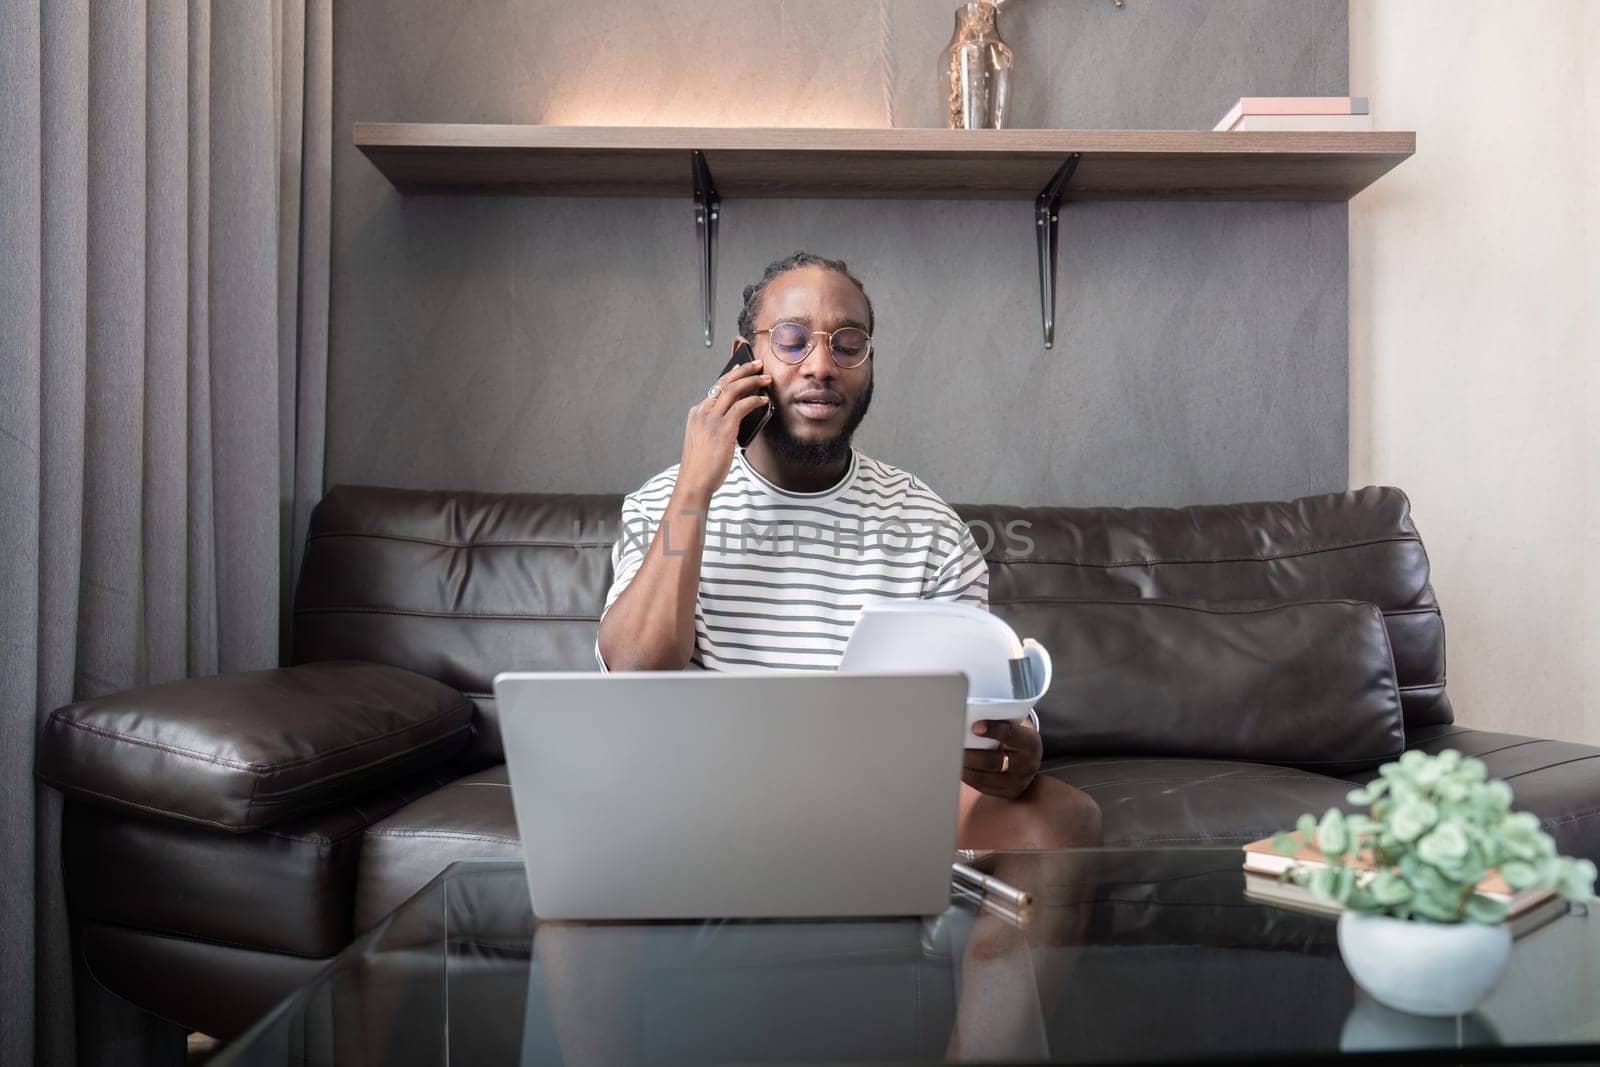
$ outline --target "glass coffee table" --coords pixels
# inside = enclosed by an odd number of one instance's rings
[[[1246,901],[1238,849],[1175,848],[996,853],[981,864],[1036,897],[1024,915],[954,889],[947,911],[928,919],[583,923],[535,921],[520,863],[455,863],[210,1062],[214,1064],[595,1064],[1017,1062],[1325,1061],[1353,1054],[1450,1062],[1600,1061],[1600,920],[1578,909],[1518,941],[1507,979],[1475,1013],[1462,1018],[1428,1019],[1387,1010],[1356,990],[1338,955],[1333,921]]]

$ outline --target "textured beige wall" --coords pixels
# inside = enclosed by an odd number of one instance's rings
[[[877,310],[877,396],[857,441],[868,454],[914,471],[950,500],[1050,504],[1172,504],[1282,498],[1343,488],[1347,476],[1345,203],[1072,203],[1062,218],[1056,348],[1043,349],[1031,202],[724,199],[717,260],[715,352],[703,346],[686,155],[682,195],[667,199],[401,196],[350,143],[354,120],[927,126],[940,123],[936,62],[953,29],[954,0],[479,0],[341,0],[334,8],[334,229],[328,447],[328,480],[425,487],[626,492],[679,458],[685,414],[726,359],[744,286],[771,260],[802,247],[847,260],[868,287]],[[1240,95],[1344,94],[1347,84],[1345,0],[1136,0],[1024,0],[1001,16],[1017,58],[1015,127],[1206,129]]]
[[[1469,725],[1600,743],[1600,311],[1600,4],[1591,0],[1352,0],[1350,7],[1350,92],[1370,96],[1378,125],[1418,131],[1417,155],[1352,202],[1350,212],[1350,475],[1353,486],[1382,481],[1406,488],[1428,548],[1449,635],[1449,684],[1459,720]]]

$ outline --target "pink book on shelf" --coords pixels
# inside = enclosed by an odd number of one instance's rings
[[[1364,97],[1241,97],[1214,127],[1214,131],[1225,131],[1233,127],[1241,117],[1248,115],[1348,115],[1368,113],[1368,99]]]

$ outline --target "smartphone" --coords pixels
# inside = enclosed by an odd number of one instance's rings
[[[774,412],[774,407],[769,396],[767,405],[742,418],[737,437],[737,443],[740,448],[747,448],[755,439]],[[749,344],[741,341],[737,346],[732,357],[722,370],[721,374],[725,374],[739,365],[753,361],[753,354]],[[753,395],[767,397],[767,393],[763,390]]]

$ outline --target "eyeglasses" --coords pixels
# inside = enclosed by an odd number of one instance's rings
[[[850,325],[831,332],[808,330],[805,325],[795,322],[779,322],[771,328],[753,331],[758,335],[765,333],[770,335],[769,343],[773,353],[779,360],[791,365],[798,365],[804,362],[814,347],[813,337],[818,333],[828,337],[828,351],[835,364],[843,369],[852,369],[860,366],[870,357],[872,350],[872,337],[864,330]]]

